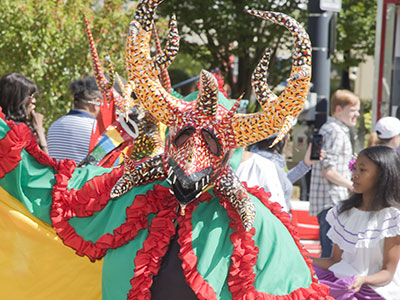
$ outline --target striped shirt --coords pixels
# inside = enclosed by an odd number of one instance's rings
[[[341,201],[346,200],[349,196],[348,188],[331,183],[323,177],[322,172],[323,169],[334,169],[340,173],[344,178],[351,179],[351,172],[349,169],[349,163],[352,157],[352,148],[349,128],[341,122],[335,118],[329,117],[326,123],[321,128],[319,133],[323,135],[323,144],[324,156],[323,160],[312,165],[311,181],[309,197],[310,205],[310,215],[316,215],[322,211],[336,205]]]
[[[55,121],[50,127],[47,135],[49,155],[58,161],[64,159],[73,159],[78,164],[88,155],[90,140],[92,132],[96,124],[96,119],[88,113],[81,110],[73,109],[66,115]]]

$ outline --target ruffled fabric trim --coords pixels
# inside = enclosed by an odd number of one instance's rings
[[[283,224],[286,227],[293,238],[310,271],[312,278],[312,282],[308,288],[300,288],[291,292],[289,295],[273,295],[257,291],[254,286],[255,276],[254,269],[257,259],[258,249],[255,245],[253,238],[255,232],[254,228],[247,232],[245,231],[239,216],[230,203],[224,199],[220,198],[221,203],[226,209],[231,220],[229,225],[234,231],[231,236],[231,240],[234,246],[234,251],[231,258],[232,262],[229,272],[228,285],[233,299],[266,299],[271,300],[310,299],[332,299],[329,295],[329,288],[325,285],[316,283],[318,282],[313,269],[311,260],[307,257],[308,252],[300,242],[294,227],[290,222],[290,218],[288,214],[281,211],[281,205],[268,201],[268,195],[261,189],[257,187],[253,188],[249,188],[245,185],[247,190],[261,201]]]
[[[131,280],[131,288],[128,294],[128,300],[139,299],[151,299],[150,289],[153,283],[153,278],[158,272],[161,265],[162,259],[169,247],[170,242],[176,231],[174,221],[176,218],[176,210],[177,204],[167,188],[160,186],[155,186],[154,191],[150,191],[145,195],[143,204],[151,207],[151,211],[154,213],[158,211],[157,215],[153,218],[151,224],[148,229],[148,235],[143,244],[143,248],[138,251],[134,261],[135,263],[134,276]]]
[[[10,129],[4,138],[0,140],[0,178],[4,177],[7,173],[11,172],[14,168],[18,166],[19,162],[21,159],[21,152],[31,141],[35,139],[29,128],[23,123],[17,125],[17,124],[12,121],[5,120],[4,115],[0,109],[0,116],[7,124]]]
[[[192,216],[194,211],[199,203],[205,201],[209,202],[212,196],[208,193],[204,193],[197,201],[187,207],[185,211],[185,216],[178,216],[179,230],[179,235],[178,242],[180,246],[180,250],[179,257],[182,261],[182,266],[186,281],[196,295],[201,300],[216,300],[217,298],[215,291],[197,270],[197,262],[198,260],[192,248],[192,237],[193,231]]]
[[[339,214],[339,210],[340,206],[336,206],[328,212],[326,219],[332,227],[328,232],[328,237],[334,242],[343,250],[347,252],[354,253],[357,248],[375,248],[381,240],[385,238],[400,235],[400,210],[391,206],[378,211],[364,211],[354,208]]]

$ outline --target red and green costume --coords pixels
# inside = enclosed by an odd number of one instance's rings
[[[113,169],[91,166],[77,168],[73,161],[56,162],[40,151],[26,126],[5,121],[2,113],[0,123],[0,186],[25,205],[32,214],[51,224],[64,243],[75,250],[78,255],[86,256],[92,261],[104,257],[102,287],[103,300],[160,299],[276,299],[330,299],[328,288],[318,283],[306,253],[294,231],[287,214],[282,213],[279,205],[268,201],[268,194],[258,189],[250,189],[240,182],[228,163],[233,150],[254,143],[278,132],[277,141],[287,133],[293,120],[300,112],[307,94],[310,77],[310,43],[304,29],[293,19],[285,15],[271,12],[249,11],[253,15],[270,20],[289,29],[295,38],[295,48],[291,75],[286,88],[278,98],[269,89],[265,79],[270,53],[264,55],[253,76],[253,86],[263,111],[251,115],[235,114],[240,98],[229,111],[218,103],[218,82],[210,72],[202,71],[200,75],[200,89],[196,101],[187,102],[173,96],[161,86],[158,76],[171,62],[178,50],[177,22],[173,19],[165,51],[152,59],[149,46],[154,11],[161,0],[141,0],[129,30],[126,64],[129,80],[135,87],[135,93],[146,109],[159,121],[167,125],[169,130],[164,153],[138,162],[126,158],[124,165]]]
[[[268,201],[268,195],[260,190],[248,189],[257,211],[253,229],[246,233],[238,215],[229,202],[209,190],[187,208],[184,216],[177,214],[178,205],[166,182],[158,181],[134,188],[117,199],[109,200],[108,196],[114,184],[122,174],[122,168],[111,169],[89,166],[78,169],[72,161],[56,162],[40,151],[26,126],[4,121],[2,114],[0,124],[1,174],[0,185],[10,194],[24,203],[32,214],[52,224],[66,245],[74,248],[79,255],[85,255],[94,260],[105,256],[103,267],[103,299],[127,299],[151,299],[149,291],[171,239],[179,225],[178,240],[183,271],[187,282],[199,299],[244,299],[244,295],[255,300],[259,294],[263,299],[324,299],[327,289],[317,283],[306,255],[293,231],[288,215],[279,212],[281,207]]]

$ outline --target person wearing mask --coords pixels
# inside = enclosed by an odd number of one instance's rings
[[[68,159],[75,160],[78,165],[87,155],[89,151],[90,140],[92,132],[96,124],[96,118],[99,112],[100,104],[103,97],[97,86],[95,79],[92,77],[87,77],[75,80],[71,83],[70,88],[73,95],[73,108],[64,116],[52,123],[48,131],[47,140],[48,138],[49,155],[57,160]]]
[[[322,150],[324,154],[323,159],[312,166],[309,200],[310,202],[310,215],[316,215],[320,226],[319,232],[322,252],[320,257],[330,257],[332,249],[332,241],[327,237],[327,233],[330,227],[326,220],[326,215],[329,209],[344,200],[348,199],[350,190],[352,192],[351,172],[348,166],[353,154],[353,150],[350,135],[350,128],[355,126],[359,115],[360,103],[359,97],[350,91],[346,90],[338,90],[331,96],[330,109],[332,116],[328,117],[327,122],[320,128],[319,132],[323,137]]]

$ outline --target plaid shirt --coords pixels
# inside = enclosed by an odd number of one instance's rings
[[[352,146],[351,144],[349,128],[334,117],[328,117],[327,121],[321,128],[319,133],[323,135],[323,143],[324,157],[322,161],[312,165],[311,181],[309,194],[310,208],[309,215],[316,215],[325,209],[330,208],[349,197],[349,193],[348,188],[331,183],[323,177],[322,170],[334,168],[345,178],[351,179],[351,172],[348,166],[352,156]]]

